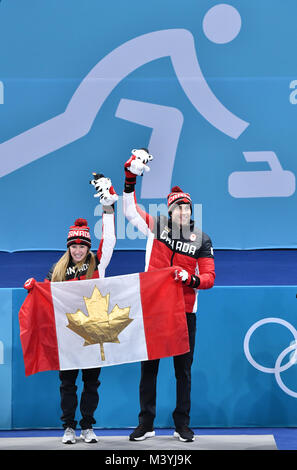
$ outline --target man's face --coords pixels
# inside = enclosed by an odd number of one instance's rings
[[[190,204],[179,204],[181,205],[176,205],[173,209],[171,213],[172,217],[172,222],[178,225],[185,225],[189,224],[191,215],[191,209]]]

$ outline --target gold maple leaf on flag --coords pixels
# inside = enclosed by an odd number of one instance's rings
[[[129,318],[130,307],[120,308],[116,304],[110,314],[108,314],[109,301],[110,293],[103,297],[96,285],[90,298],[84,296],[84,300],[88,311],[88,316],[78,309],[75,313],[66,313],[69,323],[67,327],[85,339],[84,347],[93,344],[100,344],[101,358],[103,362],[105,359],[103,344],[107,342],[116,343],[120,343],[118,337],[119,333],[127,327],[133,320]]]

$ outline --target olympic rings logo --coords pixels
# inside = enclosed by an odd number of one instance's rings
[[[281,378],[281,373],[297,363],[297,330],[288,322],[284,320],[279,318],[265,318],[255,323],[250,327],[245,336],[244,341],[244,352],[247,359],[251,364],[254,367],[262,372],[267,373],[273,373],[279,386],[284,392],[293,397],[297,399],[297,393],[288,388],[283,382]],[[255,361],[250,352],[249,344],[252,334],[261,326],[269,323],[275,323],[280,324],[284,326],[289,329],[293,336],[294,340],[290,345],[281,352],[276,360],[274,368],[265,367]],[[281,365],[283,360],[291,351],[289,359],[285,364]]]

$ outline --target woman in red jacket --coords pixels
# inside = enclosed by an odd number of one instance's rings
[[[114,203],[118,198],[110,183],[106,186],[106,179],[103,175],[99,175],[95,187],[100,197],[100,201],[103,206],[102,227],[102,237],[96,254],[91,251],[91,239],[86,219],[76,219],[75,224],[69,228],[67,239],[67,250],[48,273],[46,280],[54,282],[73,281],[96,278],[105,276],[105,271],[110,261],[116,241],[114,221]],[[99,377],[102,368],[82,369],[83,389],[80,402],[80,409],[82,417],[79,423],[81,428],[80,438],[89,443],[96,443],[98,440],[91,425],[95,424],[94,414],[99,402],[98,388],[100,384]],[[61,403],[64,434],[61,441],[66,444],[72,444],[76,442],[76,435],[75,431],[77,423],[75,416],[78,403],[76,380],[80,370],[59,370]],[[35,279],[31,278],[25,283],[24,287],[29,290],[34,287]]]
[[[176,405],[173,415],[175,426],[174,436],[183,441],[194,441],[194,433],[189,427],[190,416],[191,368],[195,343],[197,299],[198,289],[209,289],[214,285],[215,273],[213,250],[209,236],[197,228],[191,219],[192,209],[192,203],[190,195],[184,192],[177,186],[173,187],[167,198],[168,216],[151,217],[137,206],[135,192],[136,175],[141,175],[147,168],[146,163],[152,159],[147,149],[133,150],[132,156],[125,164],[125,186],[123,196],[123,202],[124,212],[128,220],[148,237],[146,249],[146,271],[164,268],[170,266],[177,266],[176,279],[183,283],[185,304],[189,336],[190,352],[183,355],[174,357],[174,364],[177,388]],[[159,360],[141,362],[140,401],[139,426],[131,433],[130,440],[141,440],[155,435],[153,426],[156,410],[156,388]]]

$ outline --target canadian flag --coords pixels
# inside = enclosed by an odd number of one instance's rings
[[[161,270],[106,278],[85,280],[74,282],[37,282],[34,287],[28,294],[19,312],[20,334],[25,366],[25,372],[27,376],[41,371],[92,368],[154,359],[183,354],[189,351],[188,333],[182,285],[173,279],[174,268],[166,268]]]

